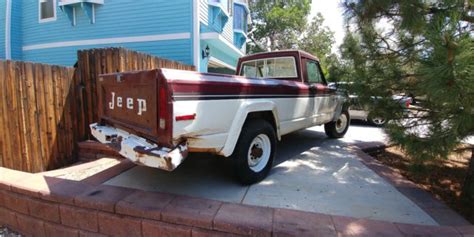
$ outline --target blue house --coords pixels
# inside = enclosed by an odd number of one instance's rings
[[[123,47],[196,66],[202,72],[212,71],[229,72],[235,69],[238,58],[246,53],[247,28],[249,12],[247,0],[176,0],[172,1],[158,0],[0,0],[0,59],[8,59],[71,66],[77,61],[76,51],[81,49],[111,47]]]

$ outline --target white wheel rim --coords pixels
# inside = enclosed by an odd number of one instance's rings
[[[385,123],[385,119],[384,119],[380,117],[376,117],[372,119],[373,123],[377,125],[383,125]]]
[[[344,131],[348,123],[348,120],[346,115],[345,114],[341,114],[337,121],[336,122],[336,131],[339,133],[345,132]]]
[[[270,158],[271,148],[271,144],[270,140],[268,136],[264,134],[261,134],[256,137],[253,140],[250,145],[248,152],[248,164],[250,169],[255,172],[259,172],[263,170],[267,164]]]

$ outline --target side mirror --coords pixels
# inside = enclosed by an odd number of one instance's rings
[[[332,89],[337,90],[337,83],[329,83],[328,86],[328,88]]]

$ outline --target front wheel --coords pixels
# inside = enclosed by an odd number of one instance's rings
[[[350,121],[350,117],[348,111],[342,111],[338,119],[335,121],[330,122],[325,124],[324,127],[326,135],[331,138],[342,138],[346,133],[349,127]]]
[[[276,136],[274,128],[267,121],[258,119],[260,120],[252,120],[247,122],[242,129],[237,145],[232,156],[235,163],[235,170],[239,181],[243,184],[252,184],[263,180],[268,174],[271,168],[275,154],[276,144]]]

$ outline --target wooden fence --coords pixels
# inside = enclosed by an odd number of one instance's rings
[[[72,162],[76,159],[77,142],[91,138],[88,125],[98,120],[97,111],[97,100],[96,81],[99,74],[158,68],[172,68],[186,70],[195,70],[194,67],[136,52],[121,48],[83,50],[78,52],[78,61],[75,68],[9,61],[0,61],[0,166],[30,172],[39,172],[54,169]]]

